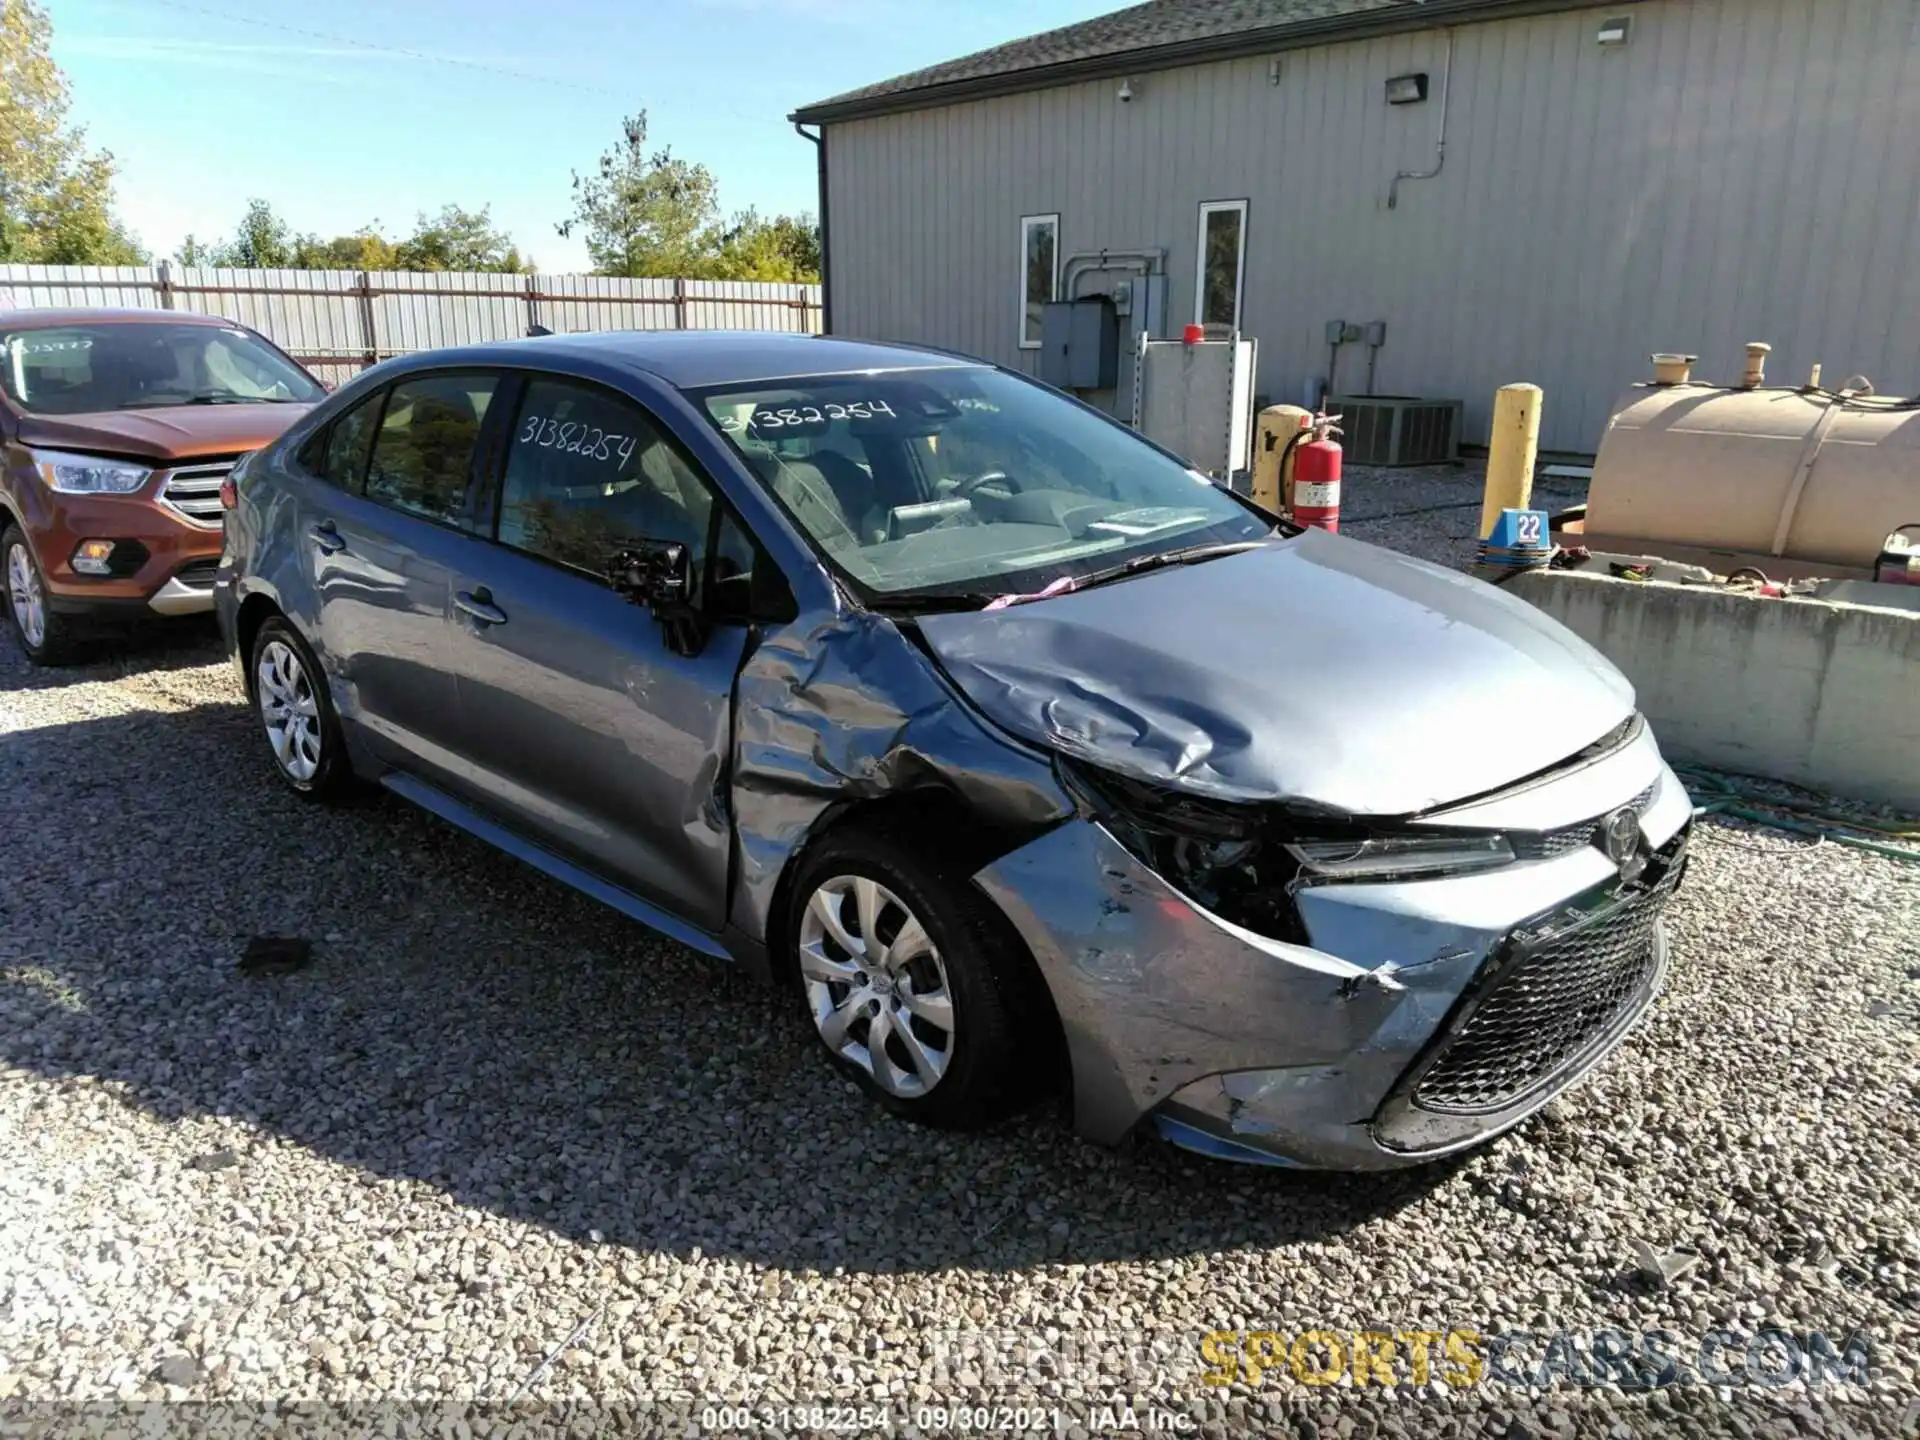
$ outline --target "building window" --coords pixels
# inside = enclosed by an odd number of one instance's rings
[[[1059,215],[1052,214],[1021,217],[1022,294],[1019,347],[1024,350],[1041,346],[1044,306],[1057,297],[1059,270],[1058,236]]]
[[[1200,206],[1195,311],[1196,323],[1226,330],[1239,330],[1241,318],[1247,200],[1205,202]]]

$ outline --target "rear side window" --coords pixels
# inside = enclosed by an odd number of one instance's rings
[[[705,552],[713,499],[703,479],[638,404],[612,392],[574,381],[540,378],[530,382],[507,445],[498,528],[500,543],[600,577],[621,545],[639,538],[686,543],[698,569]]]
[[[373,441],[364,494],[383,505],[445,525],[466,525],[468,487],[483,420],[497,382],[490,374],[427,375],[394,385]]]
[[[310,473],[342,489],[358,492],[366,471],[369,454],[385,392],[377,391],[339,416],[327,427],[310,438],[302,448],[299,457],[301,465]]]

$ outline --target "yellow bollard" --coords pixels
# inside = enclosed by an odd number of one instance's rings
[[[1512,384],[1498,390],[1495,402],[1479,538],[1488,538],[1503,509],[1527,509],[1538,451],[1542,390],[1533,384]]]
[[[1255,503],[1272,513],[1283,513],[1291,508],[1294,451],[1288,450],[1289,442],[1311,424],[1311,413],[1298,406],[1282,404],[1267,407],[1259,411],[1252,481],[1252,497]]]

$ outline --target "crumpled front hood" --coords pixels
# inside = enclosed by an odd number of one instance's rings
[[[1289,801],[1351,815],[1402,816],[1487,792],[1563,761],[1623,722],[1634,708],[1631,685],[1601,654],[1534,607],[1468,575],[1311,529],[1252,551],[997,611],[927,615],[919,622],[929,647],[956,684],[992,721],[1015,734],[1128,776],[1223,799]]]

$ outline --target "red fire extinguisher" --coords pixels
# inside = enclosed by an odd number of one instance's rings
[[[1343,448],[1332,437],[1340,432],[1336,424],[1340,417],[1323,414],[1315,418],[1312,439],[1299,445],[1294,466],[1292,517],[1296,523],[1338,532]]]

